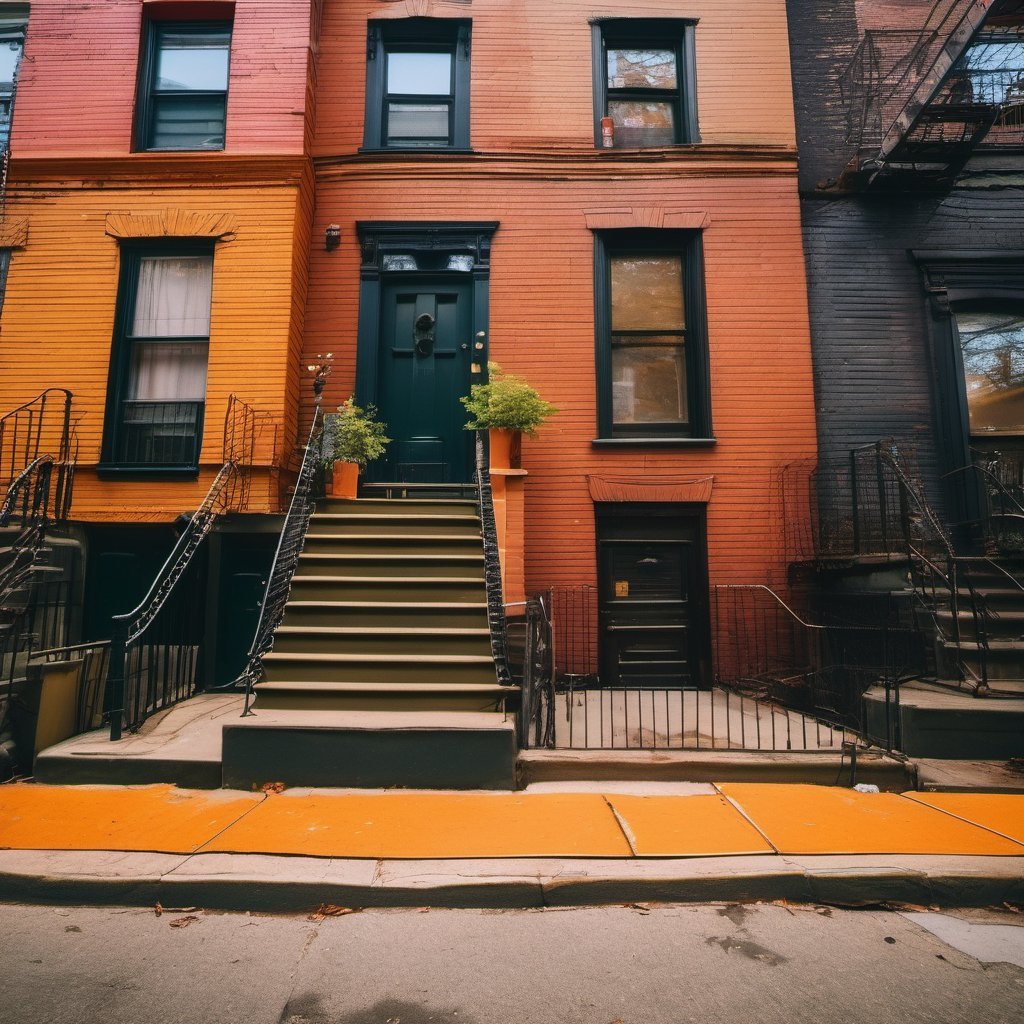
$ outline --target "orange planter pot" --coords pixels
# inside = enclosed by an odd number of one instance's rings
[[[516,430],[493,428],[489,430],[490,467],[499,469],[516,468],[521,468],[521,432]]]
[[[333,465],[332,490],[332,496],[345,499],[355,499],[357,495],[359,472],[359,465],[355,463],[336,461]]]

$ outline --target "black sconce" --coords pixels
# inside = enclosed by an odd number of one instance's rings
[[[340,246],[341,240],[341,227],[337,224],[328,224],[325,230],[325,249],[329,252],[334,250]]]

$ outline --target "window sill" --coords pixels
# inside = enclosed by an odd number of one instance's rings
[[[631,155],[647,154],[658,155],[670,155],[684,149],[698,149],[702,144],[698,141],[676,143],[666,146],[624,147],[607,147],[594,145],[598,154],[611,156],[624,154]]]
[[[703,438],[661,437],[637,437],[635,438],[598,438],[591,441],[592,448],[646,447],[651,448],[677,448],[681,449],[692,448],[711,448],[717,445],[717,439],[713,437]]]
[[[226,149],[225,145],[217,147],[165,147],[143,148],[133,151],[138,154],[177,153],[223,153]]]
[[[378,156],[396,154],[404,156],[413,155],[431,156],[444,155],[476,155],[478,151],[471,148],[461,148],[448,146],[426,147],[385,147],[361,147],[357,150],[357,154]]]
[[[198,466],[172,466],[156,465],[148,466],[101,463],[96,466],[97,476],[101,479],[151,479],[155,477],[169,479],[197,479],[200,471]]]

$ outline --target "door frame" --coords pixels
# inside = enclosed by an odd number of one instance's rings
[[[694,528],[694,550],[693,583],[699,601],[691,603],[692,612],[689,622],[689,633],[691,640],[691,674],[695,687],[709,690],[712,684],[710,587],[708,565],[707,526],[707,504],[702,502],[613,502],[594,502],[595,528],[595,553],[597,573],[597,629],[601,631],[602,583],[601,521],[617,518],[688,519]],[[599,632],[597,639],[598,670],[603,663],[603,638]]]
[[[358,405],[376,404],[380,376],[379,355],[383,284],[391,275],[413,281],[419,273],[425,278],[438,278],[445,272],[471,283],[471,331],[476,343],[482,346],[473,352],[473,363],[480,365],[480,374],[471,373],[471,382],[485,380],[489,346],[489,293],[492,237],[499,228],[499,222],[413,221],[394,222],[378,221],[358,221],[356,227],[361,253],[355,396]],[[440,255],[472,257],[472,269],[468,271],[439,271],[435,268],[417,271],[385,269],[385,256],[414,255],[434,264]]]

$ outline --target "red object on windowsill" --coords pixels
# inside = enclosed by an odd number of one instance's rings
[[[601,135],[603,148],[613,148],[614,144],[615,126],[612,118],[606,116],[601,119]]]

